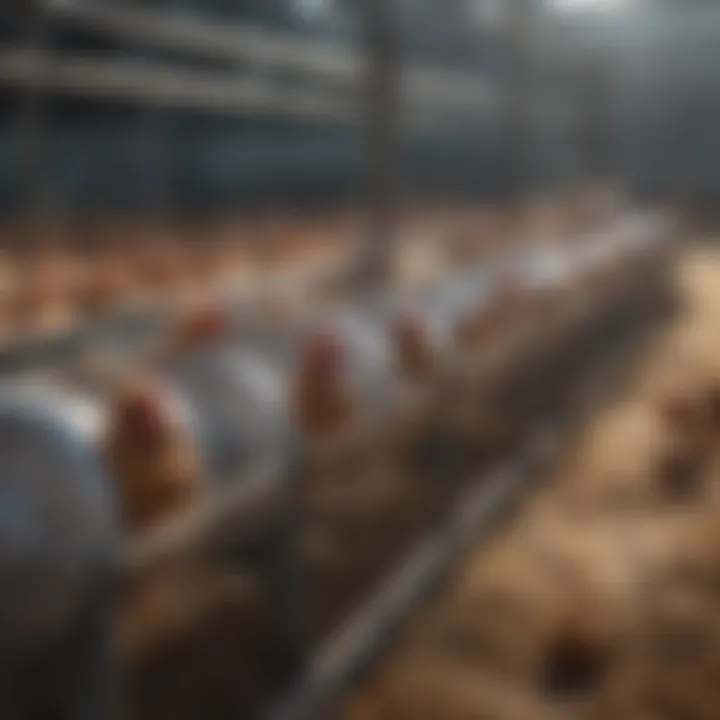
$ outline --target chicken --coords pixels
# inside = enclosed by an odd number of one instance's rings
[[[175,398],[155,380],[135,377],[119,388],[111,409],[109,425],[104,444],[104,456],[114,479],[124,525],[128,531],[135,532],[143,530],[193,502],[201,491],[200,464],[197,451]]]
[[[345,348],[333,332],[323,331],[310,338],[291,387],[290,405],[296,428],[309,454],[302,494],[307,519],[302,546],[314,587],[321,587],[330,582],[335,585],[333,592],[325,592],[322,599],[313,597],[313,605],[323,607],[308,620],[313,635],[321,634],[334,619],[351,591],[347,585],[352,582],[346,578],[341,584],[338,578],[346,574],[357,575],[357,568],[351,568],[349,557],[354,553],[350,546],[357,543],[347,537],[349,531],[356,539],[358,519],[361,523],[366,513],[358,500],[367,496],[359,482],[359,466],[358,439],[354,433],[358,417],[355,399],[347,385]],[[349,511],[355,520],[350,520]]]
[[[704,485],[708,469],[718,456],[717,448],[720,437],[720,389],[713,383],[703,383],[692,391],[676,392],[663,396],[658,407],[659,416],[669,437],[657,462],[658,487],[663,497],[675,501],[693,499]]]
[[[405,658],[407,665],[400,665],[376,682],[371,693],[354,701],[337,716],[343,720],[469,720],[473,718],[491,718],[501,720],[558,720],[558,716],[549,708],[543,698],[519,684],[502,677],[495,678],[479,673],[477,669],[454,658],[429,658],[420,656],[412,660]]]
[[[175,297],[191,296],[200,289],[205,287],[202,278],[198,277],[198,256],[205,251],[205,244],[197,243],[197,248],[191,240],[187,242],[178,244],[172,248],[168,258],[168,263],[173,273],[170,289]]]
[[[111,249],[103,252],[97,252],[85,258],[80,267],[77,285],[74,290],[74,303],[81,317],[88,320],[105,314],[134,299],[134,287],[132,272],[124,252]]]
[[[524,328],[527,324],[527,311],[532,305],[533,298],[530,289],[520,278],[508,277],[501,284],[490,299],[489,304],[483,304],[462,318],[458,324],[456,337],[461,347],[469,351],[488,348],[487,343],[500,344],[513,343],[522,338]]]
[[[15,258],[3,253],[0,257],[0,339],[11,335],[14,329],[17,320],[15,312],[16,297],[21,283]]]
[[[423,511],[424,498],[416,477],[412,477],[385,430],[381,436],[375,426],[365,421],[365,408],[353,392],[347,367],[349,351],[334,333],[322,332],[312,337],[301,361],[292,392],[292,405],[296,424],[306,444],[308,459],[302,492],[306,522],[301,547],[306,562],[312,612],[307,616],[312,637],[320,638],[334,626],[360,594],[366,593],[404,546]],[[404,420],[398,417],[396,425]]]
[[[206,288],[213,288],[217,286],[222,279],[223,274],[227,270],[225,249],[223,245],[216,241],[207,241],[199,244],[193,251],[191,255],[193,266],[193,270],[198,286]]]
[[[411,383],[426,383],[430,381],[435,367],[435,358],[428,334],[428,330],[423,321],[417,314],[405,313],[397,319],[393,329],[394,333],[395,363],[400,377]]]
[[[196,266],[190,266],[181,250],[173,243],[152,237],[148,239],[147,245],[139,248],[134,252],[137,263],[136,270],[140,283],[140,290],[150,298],[156,298],[171,297],[186,288],[188,273],[192,276],[200,275],[200,268]]]
[[[556,203],[549,200],[545,200],[529,208],[524,214],[522,225],[526,236],[533,243],[543,243],[552,239],[556,239],[560,233],[560,227],[559,212]]]
[[[403,465],[404,471],[416,476],[429,473],[431,463],[429,455],[437,449],[433,443],[433,435],[438,430],[434,399],[434,382],[439,378],[437,349],[433,345],[427,323],[418,313],[403,313],[397,318],[393,327],[393,344],[397,380],[399,387],[398,400],[391,423],[387,449],[394,461]]]
[[[335,438],[347,431],[358,418],[358,409],[347,383],[345,349],[336,335],[330,332],[320,332],[309,341],[294,381],[291,400],[296,425],[302,435],[310,442],[328,440]]]
[[[472,260],[476,262],[487,261],[492,254],[499,239],[500,224],[497,212],[488,208],[472,218],[471,225],[473,229],[474,244],[475,250],[472,256]]]
[[[493,335],[497,334],[504,312],[503,304],[501,298],[492,299],[490,306],[477,309],[460,317],[457,322],[455,329],[455,339],[460,349],[464,351],[475,351],[481,346],[492,340]]]
[[[508,283],[490,300],[490,304],[472,311],[460,319],[455,328],[455,343],[459,350],[459,360],[450,390],[452,400],[447,400],[449,412],[448,422],[454,436],[467,449],[463,452],[475,462],[489,450],[495,452],[507,447],[513,436],[514,416],[518,403],[510,404],[508,394],[516,384],[516,378],[521,369],[519,363],[528,352],[523,342],[525,331],[522,312],[529,299],[528,293],[517,283]],[[523,394],[515,391],[514,396]]]
[[[122,618],[122,657],[126,671],[127,701],[133,718],[153,720],[193,720],[199,717],[210,717],[223,720],[240,717],[255,717],[269,699],[278,682],[275,660],[282,650],[273,604],[262,584],[251,574],[237,568],[197,567],[191,565],[156,569],[152,577],[144,578],[126,591]]]
[[[479,553],[430,607],[421,609],[401,633],[402,645],[361,698],[369,719],[384,718],[380,708],[386,708],[387,717],[415,717],[429,701],[434,707],[429,717],[479,717],[492,709],[493,717],[515,717],[513,696],[533,697],[534,703],[516,711],[518,717],[539,718],[543,707],[552,718],[567,704],[587,699],[602,690],[627,621],[617,607],[625,594],[615,589],[620,579],[611,557],[605,582],[590,581],[590,574],[583,566],[611,555],[605,551],[603,537],[587,542],[581,531],[554,535],[551,526],[539,525],[518,528],[514,534],[502,532],[496,543]],[[456,681],[465,677],[484,688],[483,692],[459,699],[453,689]],[[562,552],[563,541],[578,536],[583,547],[576,555],[574,547]],[[515,691],[491,701],[505,687]],[[426,701],[418,703],[417,692],[424,694]]]
[[[193,501],[201,491],[199,451],[189,428],[187,415],[180,399],[155,376],[132,376],[124,383],[120,383],[111,411],[111,420],[105,444],[105,456],[114,474],[126,526],[133,531],[152,525]],[[221,337],[229,320],[222,307],[213,303],[195,305],[180,313],[176,322],[159,345],[152,347],[148,357],[144,358],[146,365],[161,370],[178,358],[204,348]]]
[[[659,409],[662,417],[669,428],[694,445],[700,451],[712,452],[717,445],[717,441],[720,437],[720,385],[713,382],[700,387],[694,390],[691,395],[674,395],[664,398]]]
[[[585,185],[577,188],[570,194],[570,200],[575,229],[577,233],[586,233],[594,229],[594,221],[590,189]]]
[[[221,304],[213,302],[208,302],[192,306],[183,314],[176,325],[171,342],[177,350],[187,350],[202,346],[219,339],[228,331],[230,324],[230,316],[225,307]]]
[[[468,224],[459,226],[451,232],[447,249],[451,266],[460,269],[465,268],[478,261],[480,250],[480,241],[478,229],[472,225]]]
[[[437,413],[435,383],[440,379],[438,350],[433,344],[427,321],[416,313],[403,313],[397,318],[393,328],[393,343],[398,389],[397,400],[394,406],[386,441],[380,446],[388,456],[391,468],[409,484],[408,492],[415,496],[406,505],[408,513],[422,512],[422,503],[437,499],[439,459],[443,452],[449,450],[445,445],[445,434],[441,429],[441,420]]]
[[[73,264],[64,253],[55,248],[40,249],[24,261],[24,280],[20,287],[17,296],[16,312],[21,326],[26,330],[43,332],[65,329],[73,323],[75,319],[73,312],[71,290],[75,280]]]
[[[549,640],[545,648],[539,673],[539,682],[543,692],[553,699],[564,699],[581,697],[596,691],[609,671],[613,658],[615,640],[590,613],[594,606],[589,603],[569,613]]]
[[[232,290],[236,289],[238,285],[247,285],[252,278],[253,270],[247,251],[231,242],[223,242],[218,244],[219,267],[217,276],[218,288],[223,289]]]
[[[227,307],[221,302],[209,300],[195,302],[180,310],[166,335],[161,339],[160,343],[152,347],[149,360],[153,365],[161,365],[178,357],[204,349],[221,341],[228,334],[231,324],[231,316]]]

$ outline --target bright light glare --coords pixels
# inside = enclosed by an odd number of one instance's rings
[[[614,13],[627,9],[630,4],[631,0],[550,0],[557,10],[568,12],[591,12]]]
[[[505,0],[473,0],[470,5],[471,11],[475,21],[481,26],[494,27],[500,26],[503,22],[505,18]]]
[[[332,10],[332,0],[296,0],[296,5],[300,13],[305,19],[312,20],[317,20],[326,18]]]

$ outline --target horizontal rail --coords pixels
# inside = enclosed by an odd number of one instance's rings
[[[182,17],[165,12],[118,6],[101,6],[70,1],[46,0],[45,9],[51,16],[135,42],[144,42],[205,57],[215,58],[267,67],[283,68],[321,80],[341,81],[357,87],[362,80],[365,63],[361,52],[348,46],[315,39],[301,39],[288,32],[270,30]],[[408,68],[405,80],[408,93],[425,96],[428,101],[455,104],[465,107],[475,98],[485,98],[485,104],[492,93],[487,79],[466,73],[450,72],[427,66],[416,66]]]
[[[16,49],[0,52],[0,81],[9,84],[104,100],[141,102],[147,105],[198,108],[206,111],[233,114],[265,113],[352,122],[355,111],[352,102],[340,101],[323,92],[298,91],[291,87],[281,88],[275,83],[252,77],[224,77],[215,73],[178,69],[157,63],[121,60],[94,59],[64,55],[51,58],[42,53]]]
[[[152,106],[198,109],[205,112],[245,116],[263,114],[353,124],[361,123],[363,119],[358,95],[344,91],[312,89],[297,83],[246,74],[226,74],[175,68],[166,63],[92,58],[63,54],[52,57],[44,53],[23,49],[0,50],[0,83],[8,85],[100,100],[134,102]],[[405,122],[422,131],[434,130],[457,122],[477,124],[478,120],[486,118],[493,108],[484,101],[467,97],[463,106],[455,107],[442,103],[442,97],[408,97],[404,114]]]

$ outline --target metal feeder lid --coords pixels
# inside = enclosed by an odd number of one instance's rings
[[[666,240],[662,222],[656,217],[645,216],[636,218],[625,229],[625,240],[624,245],[628,247],[631,251],[644,251],[662,243]]]
[[[528,256],[523,269],[523,275],[531,288],[541,290],[557,288],[561,286],[569,280],[572,270],[570,258],[567,252],[562,250],[547,248],[538,251]]]
[[[389,332],[391,316],[388,308],[341,308],[331,314],[324,323],[325,327],[337,334],[347,353],[348,369],[351,380],[365,396],[370,399],[374,406],[384,405],[393,386],[393,356]]]
[[[90,402],[42,387],[21,386],[0,388],[0,586],[0,659],[11,661],[47,647],[75,625],[112,577],[119,546],[119,526],[110,482],[103,471],[96,452],[95,439],[99,430],[99,414]]]
[[[287,375],[268,357],[256,351],[225,346],[210,349],[175,359],[166,369],[167,377],[179,391],[190,408],[207,469],[212,476],[222,480],[237,477],[256,463],[278,455],[287,445],[289,421],[286,400]]]
[[[447,351],[452,342],[452,328],[442,321],[441,313],[437,309],[433,312],[428,306],[428,297],[409,297],[398,301],[392,311],[393,323],[404,317],[416,317],[420,322],[422,331],[425,335],[425,341],[429,343],[431,350],[439,355]]]
[[[474,272],[458,278],[454,278],[426,295],[423,302],[423,306],[437,328],[442,337],[448,338],[452,337],[453,330],[458,320],[469,312],[476,312],[488,306],[494,290],[494,281],[485,273]]]
[[[579,247],[577,257],[578,261],[578,265],[582,272],[592,272],[600,270],[611,263],[618,256],[618,251],[611,241],[612,235],[606,233],[601,235],[597,234],[588,239],[583,245]]]

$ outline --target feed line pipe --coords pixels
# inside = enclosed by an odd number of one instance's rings
[[[507,28],[508,54],[506,78],[506,98],[505,107],[506,117],[505,154],[507,189],[507,200],[511,207],[516,207],[525,199],[529,189],[532,140],[532,76],[533,56],[532,49],[534,18],[533,0],[510,0],[507,4]]]
[[[37,0],[18,3],[10,11],[19,14],[22,30],[22,42],[28,52],[39,60],[32,82],[23,85],[19,94],[17,119],[22,150],[21,210],[23,231],[22,245],[29,249],[42,241],[42,235],[49,223],[52,203],[47,153],[48,133],[47,123],[48,105],[45,83],[48,64],[44,60],[47,52],[46,39],[49,28],[43,4]]]
[[[366,185],[367,219],[365,242],[359,261],[358,274],[359,290],[372,293],[385,287],[390,275],[394,255],[393,248],[397,218],[399,191],[400,97],[401,63],[399,37],[400,25],[398,9],[394,0],[365,0],[365,45],[367,56],[364,95],[366,138]]]

